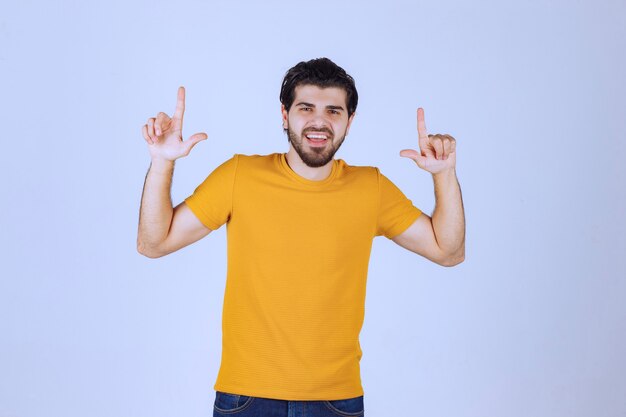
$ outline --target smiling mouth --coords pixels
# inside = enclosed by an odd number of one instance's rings
[[[325,146],[329,138],[325,135],[311,134],[310,135],[306,135],[307,140],[310,146],[317,147]]]
[[[310,132],[305,134],[305,137],[308,139],[309,143],[318,144],[322,144],[326,142],[330,137],[331,136],[327,133],[323,132]]]

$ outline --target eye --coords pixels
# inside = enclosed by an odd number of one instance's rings
[[[331,110],[329,111],[333,114],[339,114],[339,111],[335,110]]]
[[[304,111],[309,110],[312,108],[308,107],[301,107],[301,110],[306,110]]]

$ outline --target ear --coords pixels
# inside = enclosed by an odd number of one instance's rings
[[[349,118],[348,123],[346,128],[346,132],[345,134],[347,137],[350,127],[355,115],[356,115],[356,110]]]
[[[281,107],[282,121],[283,129],[287,129],[288,127],[288,113],[286,110],[284,105],[282,104],[281,103]]]

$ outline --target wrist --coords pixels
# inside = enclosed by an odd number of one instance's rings
[[[173,169],[175,164],[175,160],[170,160],[159,158],[152,158],[151,161],[150,170],[160,172],[169,171]]]
[[[455,167],[450,167],[432,174],[434,180],[440,179],[455,178],[456,174]]]

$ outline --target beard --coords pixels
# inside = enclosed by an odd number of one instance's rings
[[[288,137],[290,142],[301,159],[307,166],[314,168],[320,167],[325,165],[331,161],[345,139],[345,133],[336,143],[334,140],[334,136],[330,131],[325,129],[319,130],[310,129],[302,132],[302,135],[297,135],[290,127],[287,130]],[[325,146],[313,147],[303,143],[307,140],[305,134],[313,131],[326,133],[328,136]]]

